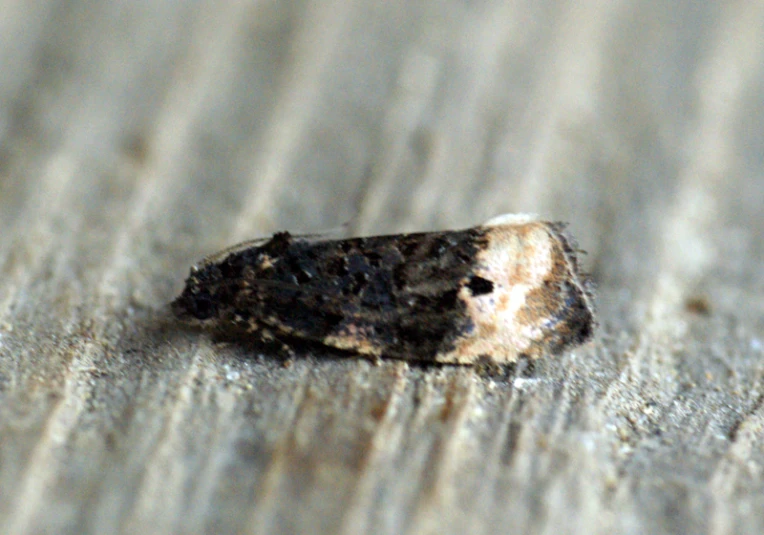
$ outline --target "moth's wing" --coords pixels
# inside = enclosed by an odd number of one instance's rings
[[[211,254],[202,259],[197,265],[198,268],[202,268],[208,266],[218,263],[229,255],[254,247],[259,247],[271,239],[271,237],[266,237],[262,238],[257,238],[238,243],[222,250]]]
[[[371,306],[359,295],[332,296],[317,288],[272,280],[249,281],[247,287],[240,290],[235,307],[238,316],[248,324],[287,336],[313,341],[340,349],[376,356],[382,355],[415,360],[433,360],[464,327],[464,312],[459,310],[457,297],[458,280],[450,284],[439,281],[437,289],[421,288],[389,296],[396,302],[383,308]]]
[[[272,234],[271,236],[256,238],[248,240],[235,244],[224,249],[211,254],[202,259],[196,266],[199,268],[219,263],[228,256],[250,249],[262,246],[273,238]],[[325,240],[332,237],[335,229],[330,229],[327,233],[295,234],[290,234],[290,238],[296,241],[311,242],[316,242]]]
[[[252,255],[231,253],[219,263],[225,282],[217,280],[215,291],[227,303],[228,319],[237,329],[248,326],[251,332],[260,328],[361,353],[433,360],[470,327],[464,302],[457,297],[470,273],[471,262],[480,246],[481,233],[474,229],[458,231],[409,234],[339,240],[293,239],[287,235],[262,244],[262,262]]]

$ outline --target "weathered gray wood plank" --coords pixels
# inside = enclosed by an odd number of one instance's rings
[[[761,533],[764,529],[764,365],[763,118],[764,2],[518,2],[348,1],[59,2],[37,1],[0,3],[0,349],[0,530],[4,533]],[[287,368],[279,357],[183,330],[164,314],[193,261],[233,242],[283,229],[313,232],[345,226],[347,233],[377,233],[467,226],[506,211],[534,212],[570,222],[599,286],[600,327],[596,341],[556,359],[521,364],[501,377],[487,377],[469,368],[432,368],[301,353]]]

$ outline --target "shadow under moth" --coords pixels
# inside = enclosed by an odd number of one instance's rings
[[[209,328],[224,336],[309,341],[367,356],[447,363],[472,364],[485,359],[498,364],[515,362],[521,356],[532,358],[558,353],[591,339],[595,324],[591,281],[580,269],[574,240],[564,232],[564,224],[544,221],[524,214],[508,214],[468,229],[330,240],[294,236],[282,231],[272,237],[240,244],[209,257],[192,267],[183,292],[171,305],[176,317]]]

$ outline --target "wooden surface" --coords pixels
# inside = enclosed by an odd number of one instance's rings
[[[3,0],[0,8],[0,533],[68,533],[447,534],[763,533],[764,529],[764,87],[764,3],[627,0],[539,1],[374,0],[182,2]],[[280,358],[183,330],[166,317],[164,306],[180,289],[192,262],[229,244],[282,229],[366,234],[469,226],[508,211],[537,212],[550,219],[570,221],[599,287],[600,328],[595,343],[494,378],[460,367],[432,368],[301,354],[286,368]]]

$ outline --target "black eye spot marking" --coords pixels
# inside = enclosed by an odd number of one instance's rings
[[[479,276],[473,276],[467,284],[467,286],[470,290],[473,296],[477,296],[487,294],[492,292],[494,288],[493,282],[487,279],[483,278]]]

